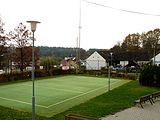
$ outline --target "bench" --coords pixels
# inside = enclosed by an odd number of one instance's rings
[[[86,116],[81,115],[77,114],[70,114],[72,113],[65,115],[65,120],[69,120],[73,119],[78,120],[102,120],[99,118],[97,118]]]
[[[143,109],[142,103],[144,103],[148,101],[152,104],[152,100],[153,102],[151,95],[146,95],[141,97],[140,98],[140,99],[135,101],[135,104],[139,103]]]
[[[154,103],[153,99],[155,99],[159,97],[160,97],[160,91],[152,93],[152,102]]]

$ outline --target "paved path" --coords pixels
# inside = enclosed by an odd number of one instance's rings
[[[153,105],[152,105],[148,102],[144,104],[143,105],[144,109],[141,108],[140,105],[137,104],[135,107],[129,108],[123,111],[116,113],[113,115],[109,115],[101,119],[104,120],[160,120],[160,98],[158,101],[157,99]]]

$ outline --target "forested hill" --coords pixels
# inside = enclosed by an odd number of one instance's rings
[[[76,56],[76,48],[72,48],[58,47],[53,47],[41,46],[37,46],[39,47],[39,51],[40,57],[45,56],[53,56],[57,58],[63,58],[67,56]]]
[[[61,59],[65,57],[69,57],[70,56],[75,57],[78,51],[77,52],[77,48],[73,48],[61,47],[54,47],[42,46],[38,46],[39,50],[39,53],[40,57],[47,56],[53,56],[57,58],[57,59]],[[81,48],[80,49],[80,57],[81,59],[85,59],[95,51],[97,51],[100,49],[90,49],[87,51]]]

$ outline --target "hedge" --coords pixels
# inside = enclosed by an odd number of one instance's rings
[[[140,72],[139,81],[141,85],[149,86],[153,86],[160,87],[160,66],[152,65],[147,65],[143,67]]]
[[[27,79],[31,79],[31,71],[24,71],[22,72],[14,72],[6,74],[0,74],[0,80],[1,84],[3,82],[13,81]],[[65,71],[60,68],[55,68],[57,69],[47,70],[35,70],[35,76],[36,78],[43,77],[58,75],[71,74],[75,73],[74,70],[67,70]]]

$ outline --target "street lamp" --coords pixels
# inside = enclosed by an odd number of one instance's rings
[[[111,68],[112,66],[112,57],[113,53],[112,52],[110,53],[111,57]]]
[[[111,57],[111,65],[108,66],[108,91],[110,91],[110,81],[112,68],[112,57],[113,53],[112,52],[110,53]]]
[[[111,70],[110,72],[110,66],[108,66],[108,91],[110,91],[110,74]]]
[[[32,120],[35,120],[35,96],[34,83],[34,79],[35,75],[34,77],[35,66],[34,63],[35,65],[34,60],[34,32],[36,31],[36,27],[37,23],[41,23],[37,21],[28,21],[26,22],[30,23],[31,27],[31,30],[33,34],[33,39],[32,52]]]
[[[155,61],[156,51],[156,42],[154,45],[154,56],[153,61],[153,65],[155,65]]]

